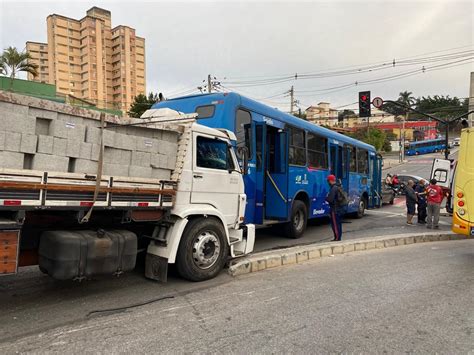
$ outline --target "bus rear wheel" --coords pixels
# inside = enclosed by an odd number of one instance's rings
[[[358,210],[357,210],[356,214],[356,218],[361,218],[364,216],[366,207],[367,207],[367,202],[366,198],[361,198],[359,202]]]
[[[307,221],[308,213],[306,205],[303,201],[295,200],[292,206],[291,217],[290,221],[286,223],[285,228],[286,235],[290,238],[295,239],[299,239],[303,235],[307,225]]]

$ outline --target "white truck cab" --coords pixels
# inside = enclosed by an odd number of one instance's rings
[[[153,279],[162,279],[166,273],[164,269],[168,263],[176,263],[179,274],[189,280],[197,281],[213,277],[223,268],[228,256],[234,257],[246,254],[253,250],[255,235],[255,225],[244,225],[244,218],[246,203],[246,196],[244,190],[243,173],[239,165],[232,143],[236,138],[232,132],[225,130],[219,130],[192,123],[189,134],[183,133],[183,139],[188,139],[188,149],[183,153],[182,170],[179,177],[174,205],[170,212],[174,224],[164,232],[161,240],[154,240],[148,245],[146,276]]]

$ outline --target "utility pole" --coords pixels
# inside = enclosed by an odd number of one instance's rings
[[[211,76],[212,75],[208,74],[208,93],[211,93],[212,87]]]
[[[295,87],[291,86],[290,93],[290,114],[293,114],[294,106],[294,88]]]
[[[403,117],[402,126],[402,133],[401,131],[402,137],[401,156],[401,162],[403,162],[405,158],[405,123],[408,119],[408,110]]]

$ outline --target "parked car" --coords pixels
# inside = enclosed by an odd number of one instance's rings
[[[461,139],[459,138],[455,138],[453,141],[453,146],[460,146],[460,143]]]
[[[387,186],[383,181],[382,184],[382,192],[381,190],[382,198],[382,204],[392,204],[394,203],[395,195],[396,195],[393,189],[389,186]]]
[[[399,182],[399,186],[400,194],[404,194],[404,190],[406,185],[407,185],[409,180],[413,180],[416,186],[421,179],[423,179],[425,180],[425,185],[428,185],[428,180],[419,176],[413,175],[398,175]]]

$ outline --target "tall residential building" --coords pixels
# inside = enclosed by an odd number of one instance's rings
[[[121,25],[111,28],[111,12],[97,7],[92,7],[82,19],[78,20],[55,14],[47,17],[47,43],[31,42],[26,42],[26,48],[32,57],[32,61],[39,66],[39,75],[35,78],[29,73],[28,80],[40,81],[56,85],[58,92],[79,98],[95,104],[102,108],[113,108],[127,111],[133,101],[134,96],[146,92],[145,59],[145,39],[135,35],[135,29]]]

